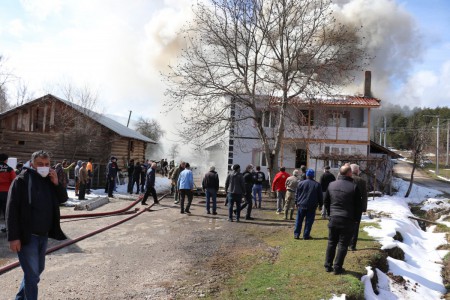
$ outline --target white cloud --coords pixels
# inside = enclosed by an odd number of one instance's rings
[[[9,34],[10,34],[16,37],[21,37],[25,30],[25,25],[24,25],[22,20],[20,19],[15,19],[9,22],[8,30]]]
[[[49,15],[60,12],[62,7],[62,0],[20,0],[21,4],[26,11],[41,20],[46,19]]]

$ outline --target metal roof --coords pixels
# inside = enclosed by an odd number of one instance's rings
[[[47,98],[50,97],[60,101],[76,110],[90,118],[109,129],[121,136],[143,141],[148,143],[157,144],[155,141],[143,135],[138,132],[123,125],[117,122],[112,119],[88,109],[80,106],[71,102],[50,94],[44,96],[31,101],[26,103],[22,105],[11,109],[0,114],[1,115],[5,115],[21,107],[26,106]]]
[[[80,112],[96,121],[102,125],[108,128],[121,136],[135,139],[143,141],[150,143],[156,144],[156,142],[134,130],[131,129],[117,122],[112,119],[88,109],[82,107],[69,101],[60,98],[50,94],[48,95],[55,98],[70,106]]]
[[[380,100],[376,98],[370,97],[339,95],[335,96],[319,96],[311,99],[296,97],[290,100],[289,104],[300,105],[313,105],[336,106],[342,106],[349,107],[347,106],[366,107],[380,107]],[[272,105],[278,103],[280,98],[278,97],[271,97],[270,101]]]

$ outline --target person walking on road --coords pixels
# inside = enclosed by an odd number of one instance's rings
[[[210,205],[212,199],[212,208],[213,212],[212,213],[213,215],[217,215],[217,193],[219,189],[219,178],[214,166],[211,166],[209,172],[206,173],[203,179],[202,183],[202,187],[205,192],[206,200],[206,208],[207,214],[211,214]]]
[[[367,189],[366,181],[362,178],[360,176],[360,169],[358,165],[356,164],[352,164],[350,165],[352,172],[352,178],[354,182],[357,186],[360,192],[361,196],[361,214],[367,211],[367,204],[368,200]],[[361,215],[360,215],[358,220],[355,224],[355,227],[350,244],[349,250],[354,251],[356,250],[356,246],[358,238],[359,230]]]
[[[254,204],[254,208],[261,208],[262,198],[262,187],[264,183],[266,180],[264,172],[261,172],[261,168],[260,166],[256,166],[256,172],[253,172],[253,186],[252,191]]]
[[[359,189],[352,179],[352,173],[350,165],[345,165],[340,168],[340,175],[336,181],[330,183],[324,200],[324,204],[329,221],[328,227],[329,229],[328,243],[324,265],[326,272],[331,272],[334,270],[335,275],[341,274],[345,271],[343,267],[344,262],[353,233],[356,225],[360,220],[362,207],[361,196]],[[336,254],[336,247],[338,248]]]
[[[180,174],[185,168],[186,163],[182,161],[179,166],[175,169],[171,177],[173,187],[174,186],[175,186],[174,195],[174,203],[177,204],[179,203],[180,191],[179,193],[178,184],[178,179]]]
[[[146,191],[142,200],[141,204],[143,205],[147,205],[146,201],[151,193],[154,201],[154,204],[158,204],[159,202],[157,198],[157,196],[155,188],[156,172],[157,164],[153,162],[147,173],[146,186]]]
[[[305,225],[303,235],[303,239],[306,240],[312,239],[310,233],[314,222],[315,214],[318,205],[322,206],[323,202],[323,197],[321,187],[319,183],[314,180],[314,170],[308,169],[305,174],[307,179],[299,182],[296,192],[296,204],[298,208],[298,211],[295,224],[294,235],[294,239],[299,239],[302,227],[303,220],[305,219]]]
[[[60,226],[60,216],[59,205],[67,200],[67,191],[58,180],[56,171],[50,168],[50,157],[47,152],[41,150],[33,153],[31,157],[30,168],[24,167],[24,171],[19,174],[13,182],[8,195],[6,219],[7,223],[7,237],[11,251],[17,253],[24,276],[15,299],[38,300],[38,285],[41,274],[44,270],[48,238],[62,240],[67,239]]]
[[[189,163],[185,163],[185,168],[179,175],[177,183],[177,186],[180,192],[180,197],[181,201],[180,205],[181,209],[181,214],[187,213],[190,214],[190,208],[193,198],[193,190],[194,186],[193,175],[192,170],[191,172]],[[188,201],[186,207],[185,206],[184,207],[186,195]]]
[[[237,164],[232,167],[233,171],[228,175],[225,184],[225,189],[227,194],[228,202],[228,221],[233,222],[233,207],[236,203],[236,221],[239,222],[240,220],[240,206],[242,197],[245,192],[245,185],[243,176],[240,172],[240,165]]]
[[[246,168],[245,172],[243,174],[244,181],[245,185],[245,189],[244,196],[245,202],[244,204],[240,206],[240,211],[241,211],[246,208],[247,208],[245,220],[251,220],[255,219],[251,217],[252,205],[252,198],[253,178],[253,165],[249,164]]]
[[[290,175],[286,172],[285,171],[285,167],[281,167],[280,170],[275,176],[273,180],[272,187],[272,191],[277,193],[277,208],[276,213],[279,214],[281,213],[285,203],[286,185],[286,181],[287,179]]]

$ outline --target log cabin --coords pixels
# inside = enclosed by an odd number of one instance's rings
[[[100,183],[105,167],[111,156],[116,156],[120,169],[125,169],[127,162],[131,159],[144,162],[147,143],[156,144],[153,140],[101,114],[50,94],[44,96],[7,111],[0,114],[0,151],[18,159],[18,161],[28,161],[34,151],[42,149],[50,153],[53,164],[64,159],[70,161],[85,160],[92,158],[97,171]]]

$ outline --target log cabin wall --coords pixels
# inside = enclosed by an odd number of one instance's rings
[[[121,169],[125,171],[126,169],[127,163],[129,159],[134,159],[135,162],[140,161],[138,162],[143,162],[145,159],[145,155],[146,143],[142,141],[125,137],[121,137],[117,135],[116,140],[112,144],[111,150],[111,154],[117,158],[118,164]]]

